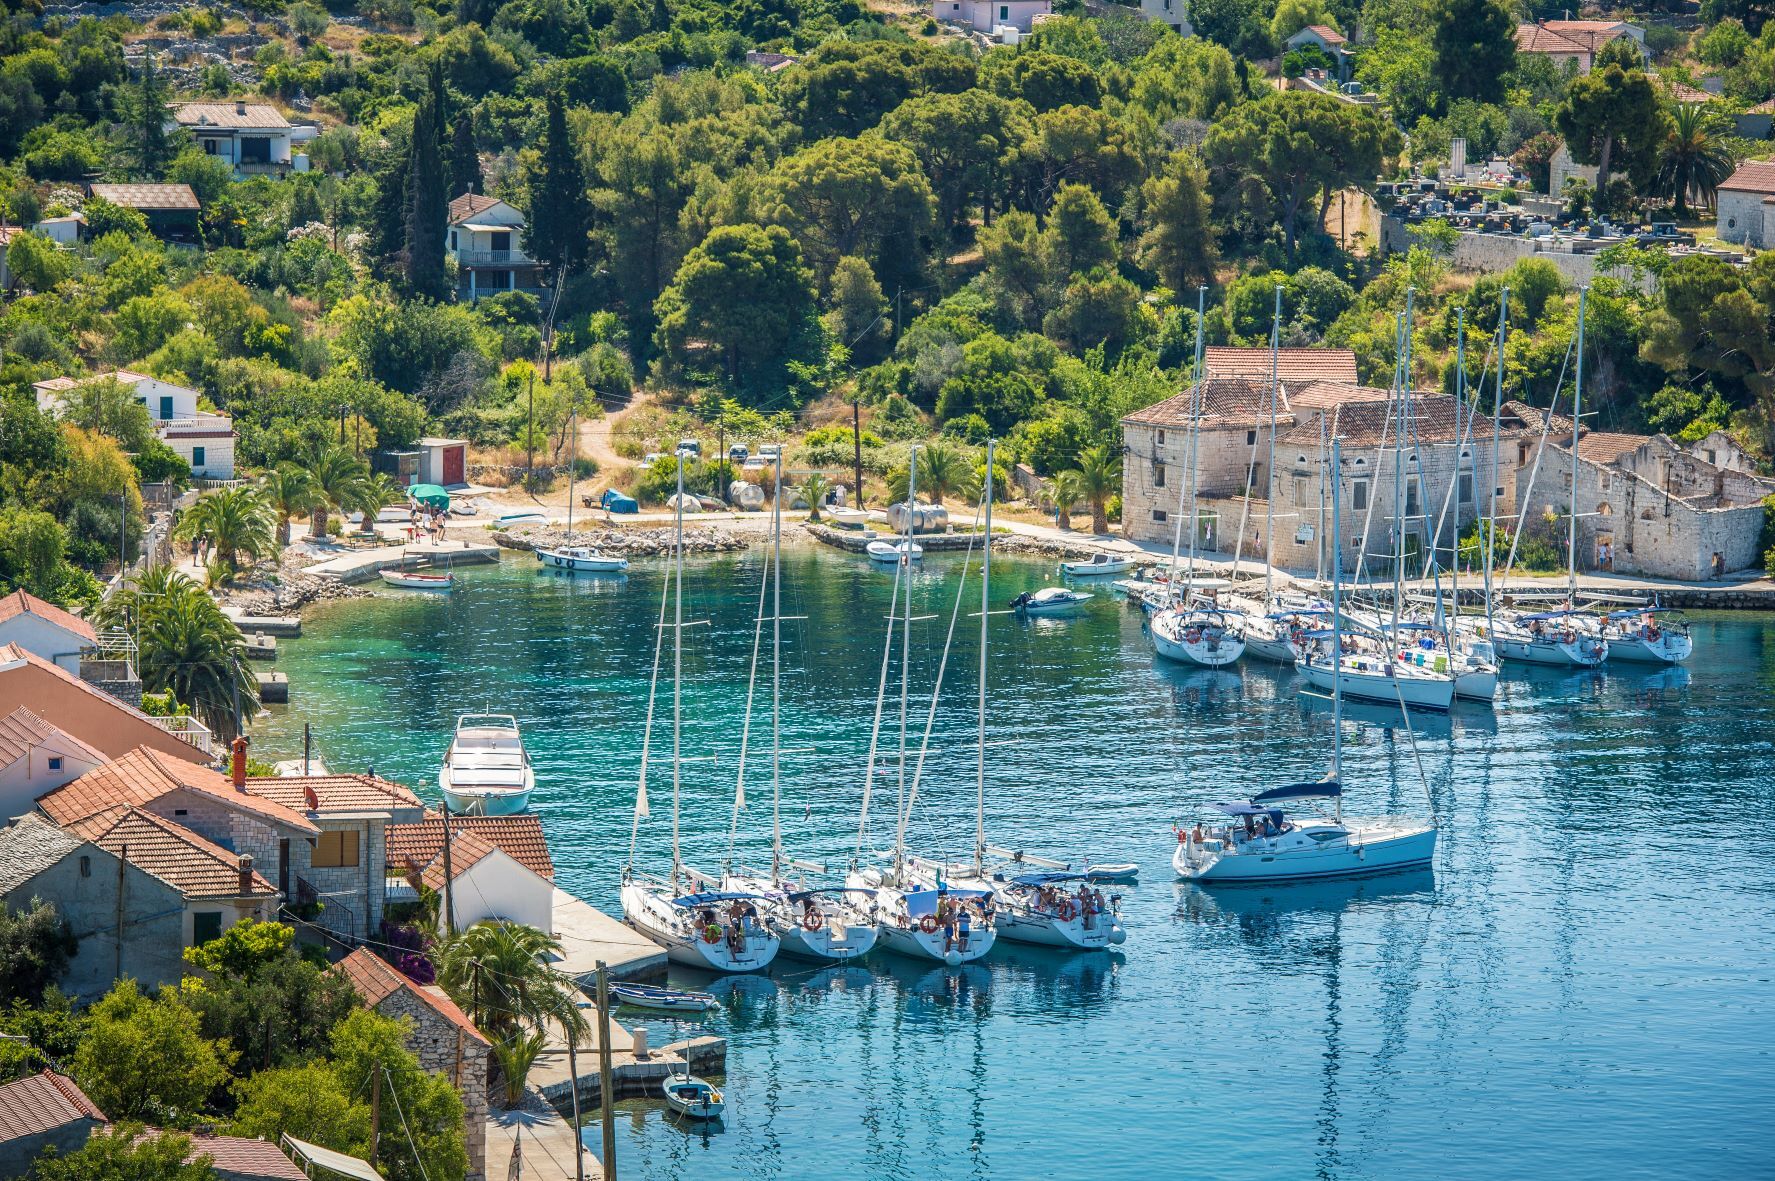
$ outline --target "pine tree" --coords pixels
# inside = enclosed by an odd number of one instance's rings
[[[450,183],[448,191],[452,198],[467,192],[483,192],[485,187],[471,113],[465,110],[457,114],[453,130],[453,140],[450,153]]]
[[[405,273],[407,285],[414,294],[440,298],[447,294],[444,253],[448,207],[444,161],[439,148],[438,116],[433,95],[429,93],[422,98],[414,120],[408,170],[406,220]]]
[[[539,258],[570,273],[583,264],[587,252],[590,209],[582,170],[568,129],[563,102],[558,94],[550,94],[547,101],[547,125],[541,156],[530,182],[528,243]]]

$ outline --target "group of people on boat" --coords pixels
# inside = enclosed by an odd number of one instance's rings
[[[1198,846],[1210,840],[1219,840],[1230,846],[1260,839],[1274,839],[1292,830],[1293,824],[1279,811],[1271,810],[1260,814],[1246,814],[1241,817],[1242,824],[1229,824],[1221,828],[1209,828],[1198,821],[1193,829],[1180,831],[1179,839],[1189,841]]]
[[[703,938],[711,944],[725,940],[728,946],[736,955],[743,952],[747,937],[757,931],[759,926],[759,912],[751,900],[737,899],[728,905],[725,922],[718,920],[715,906],[705,906],[698,913],[696,925]]]
[[[1087,883],[1081,882],[1076,891],[1068,891],[1063,887],[1051,885],[1038,886],[1035,891],[1034,908],[1040,912],[1051,914],[1063,921],[1069,921],[1075,916],[1083,916],[1083,927],[1088,930],[1095,926],[1095,916],[1103,913],[1106,908],[1105,898],[1100,890],[1095,890]]]

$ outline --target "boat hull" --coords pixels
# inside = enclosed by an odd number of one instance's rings
[[[628,571],[629,563],[626,558],[609,556],[582,557],[544,550],[537,550],[538,563],[549,569],[557,569],[573,572],[588,572],[611,573]]]
[[[1607,638],[1608,660],[1658,665],[1678,664],[1687,660],[1692,653],[1693,645],[1690,636],[1664,632],[1656,641],[1637,636],[1611,636]]]
[[[1490,702],[1495,700],[1497,681],[1497,669],[1482,666],[1458,671],[1455,676],[1455,697],[1464,700]]]
[[[1390,676],[1382,671],[1367,672],[1344,668],[1338,672],[1336,690],[1346,698],[1398,706],[1401,702],[1409,708],[1446,711],[1451,707],[1455,691],[1453,677],[1420,677]],[[1302,661],[1296,667],[1308,685],[1327,695],[1334,693],[1333,675],[1330,669],[1318,663]]]
[[[827,962],[843,962],[860,958],[874,948],[878,940],[879,930],[874,924],[866,922],[844,925],[841,933],[835,930],[830,919],[816,931],[808,931],[802,924],[783,920],[772,924],[782,943],[782,954],[800,959]]]
[[[941,964],[948,964],[944,933],[940,930],[928,934],[915,927],[904,928],[885,922],[879,928],[881,945],[888,951],[913,958]],[[965,940],[959,940],[952,949],[960,956],[958,963],[966,963],[983,957],[995,941],[994,929],[974,927]]]
[[[1192,642],[1185,633],[1179,633],[1166,626],[1158,616],[1154,616],[1148,630],[1157,654],[1167,659],[1209,667],[1222,667],[1234,663],[1243,655],[1246,646],[1243,638],[1231,631],[1215,636],[1205,636]]]
[[[387,585],[395,588],[434,591],[451,591],[454,583],[452,575],[418,576],[385,570],[379,572],[381,580]]]
[[[1268,661],[1293,666],[1297,661],[1300,654],[1294,643],[1286,637],[1271,637],[1249,632],[1244,637],[1246,654]]]
[[[687,918],[681,922],[671,911],[676,909],[660,892],[634,883],[623,885],[620,893],[625,923],[665,947],[669,960],[682,965],[723,973],[745,973],[763,970],[773,961],[781,943],[775,935],[761,930],[746,937],[736,951],[724,937],[711,942],[692,931]]]
[[[1568,642],[1542,639],[1522,639],[1500,635],[1493,639],[1498,652],[1505,659],[1525,663],[1556,667],[1594,668],[1600,666],[1610,654],[1609,646],[1598,641],[1581,639]]]
[[[1058,916],[1034,914],[1002,908],[995,913],[994,924],[999,937],[1008,941],[1071,950],[1104,950],[1125,942],[1125,932],[1112,914],[1092,915],[1092,926],[1087,929],[1083,915],[1062,921]]]
[[[527,810],[531,792],[529,788],[513,791],[470,792],[443,788],[442,793],[451,812],[460,815],[502,816],[520,814]]]
[[[1070,577],[1092,577],[1124,574],[1135,566],[1134,559],[1113,559],[1106,562],[1076,561],[1067,561],[1060,564],[1064,573]]]
[[[1379,830],[1381,835],[1365,838],[1362,828],[1352,830],[1349,840],[1267,853],[1261,848],[1235,854],[1199,855],[1200,850],[1191,843],[1180,842],[1172,858],[1178,877],[1203,884],[1269,883],[1356,877],[1392,872],[1433,863],[1437,831],[1432,825],[1408,829],[1388,828]],[[1256,841],[1248,844],[1259,846],[1276,843]]]

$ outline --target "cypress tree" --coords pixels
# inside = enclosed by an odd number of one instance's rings
[[[453,131],[453,141],[450,152],[450,182],[448,193],[453,198],[467,192],[483,192],[485,187],[481,170],[477,144],[470,112],[464,110],[457,115]]]
[[[156,69],[154,56],[150,53],[144,61],[139,80],[129,104],[129,115],[133,128],[138,169],[143,178],[154,179],[159,177],[170,157],[170,148],[166,127],[170,117],[167,99],[168,88],[164,78]]]
[[[537,256],[545,262],[571,272],[583,264],[587,252],[590,211],[584,178],[568,129],[564,106],[559,95],[551,92],[547,100],[547,126],[539,164],[531,177],[528,242]]]
[[[414,123],[408,169],[406,224],[405,275],[409,289],[415,294],[439,298],[447,294],[444,256],[448,202],[444,161],[438,149],[438,116],[433,95],[429,93],[421,99]]]

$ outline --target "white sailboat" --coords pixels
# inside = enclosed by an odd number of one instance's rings
[[[906,830],[916,797],[949,649],[947,640],[933,691],[924,740],[915,769],[909,763],[908,735],[910,628],[912,617],[909,580],[904,565],[896,572],[866,773],[856,855],[846,881],[848,888],[873,892],[881,945],[896,953],[953,967],[986,955],[996,938],[991,890],[981,887],[958,887],[939,874],[932,879],[921,878],[906,850]],[[864,866],[859,860],[867,828],[886,689],[886,680],[895,631],[894,607],[899,605],[902,587],[906,595],[899,615],[900,675],[898,790],[894,847],[886,865]],[[909,458],[908,503],[915,503],[916,451],[914,447]],[[977,803],[977,833],[983,825],[983,778]],[[914,514],[908,512],[906,541],[910,543]],[[953,638],[955,619],[952,615],[949,639]]]
[[[534,787],[534,775],[515,716],[507,714],[467,713],[459,715],[451,743],[437,778],[449,812],[464,815],[510,815],[524,812]]]
[[[1611,660],[1651,664],[1677,664],[1686,661],[1693,652],[1693,640],[1686,623],[1669,608],[1646,606],[1612,611],[1603,616],[1602,632]]]
[[[857,959],[873,948],[878,937],[872,907],[858,901],[858,896],[841,888],[821,889],[789,876],[790,871],[824,873],[824,867],[797,861],[786,855],[781,836],[781,676],[782,610],[781,515],[783,492],[782,449],[777,449],[772,516],[772,553],[764,581],[772,593],[771,722],[772,826],[771,862],[767,872],[755,873],[732,867],[731,849],[721,886],[726,891],[760,896],[763,923],[778,936],[784,953],[825,962]],[[740,814],[745,806],[745,777],[761,626],[764,619],[764,589],[762,585],[742,737],[733,816],[733,833],[737,835]]]
[[[570,454],[566,530],[566,541],[562,546],[552,548],[538,547],[536,551],[537,560],[545,567],[569,572],[618,573],[627,571],[629,567],[627,557],[605,554],[595,548],[573,545],[574,486],[577,463],[577,405],[571,423],[572,447]]]
[[[1392,818],[1346,821],[1342,809],[1342,689],[1332,681],[1333,747],[1329,774],[1321,781],[1285,785],[1214,806],[1223,820],[1178,830],[1172,865],[1180,878],[1204,884],[1286,882],[1378,874],[1432,863],[1438,829],[1433,815],[1426,821]],[[1341,647],[1341,545],[1334,545],[1332,592],[1332,650]],[[1334,805],[1330,815],[1290,819],[1283,806],[1328,800]],[[1333,441],[1334,480],[1341,482],[1341,452]],[[1337,539],[1337,495],[1333,493],[1333,537]]]
[[[648,877],[637,872],[634,864],[641,820],[649,815],[647,787],[653,716],[661,653],[666,630],[664,589],[661,607],[628,863],[624,866],[620,897],[626,923],[663,945],[672,961],[717,972],[751,972],[768,967],[780,948],[780,938],[759,919],[759,904],[769,900],[745,891],[692,891],[681,888],[704,878],[687,869],[681,857],[680,830],[682,783],[682,669],[684,549],[682,520],[684,459],[682,450],[678,454],[673,575],[670,580],[675,617],[670,625],[673,656],[672,828],[671,869],[667,878]]]

